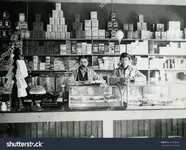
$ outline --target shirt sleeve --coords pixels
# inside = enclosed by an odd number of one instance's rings
[[[114,69],[112,73],[111,77],[118,77],[118,72],[117,74],[118,70],[116,69]]]
[[[93,78],[93,80],[103,80],[103,78],[98,75],[94,70],[92,70]]]
[[[135,77],[142,77],[146,78],[146,76],[142,73],[140,71],[136,70],[135,75]]]

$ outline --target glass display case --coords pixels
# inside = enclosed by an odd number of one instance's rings
[[[69,91],[69,106],[71,109],[74,108],[113,108],[115,109],[124,106],[122,98],[121,89],[117,86],[109,86],[91,85],[85,85],[81,86],[73,85],[75,86],[70,86]]]
[[[124,93],[129,96],[127,96],[127,105],[128,103],[127,109],[182,109],[186,108],[186,82],[168,82],[164,83],[158,83],[134,84],[129,84],[127,89],[128,93]]]

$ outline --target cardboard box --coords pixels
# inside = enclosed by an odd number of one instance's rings
[[[51,38],[54,39],[56,38],[56,33],[55,32],[51,32]]]
[[[114,54],[115,49],[114,42],[110,42],[109,45],[109,54]]]
[[[45,32],[45,35],[46,39],[50,39],[51,37],[51,32]]]
[[[85,20],[85,30],[91,30],[92,24],[91,20]]]
[[[61,55],[66,54],[67,49],[65,44],[60,44],[60,53]]]
[[[41,14],[36,14],[36,22],[41,22]]]
[[[92,37],[92,30],[85,30],[85,37]]]
[[[47,32],[52,32],[52,25],[47,25]]]
[[[133,24],[129,24],[129,31],[134,31],[134,25]]]
[[[54,18],[58,18],[58,11],[56,10],[52,10],[52,17]]]
[[[44,26],[43,22],[38,22],[38,29],[39,31],[43,31],[44,27]]]
[[[181,30],[181,22],[179,21],[169,21],[168,24],[168,30]]]
[[[71,37],[70,36],[70,32],[66,32],[66,39],[70,39]]]
[[[56,25],[60,25],[60,21],[59,18],[54,18],[54,24]]]
[[[87,49],[86,47],[87,50],[87,54],[92,54],[92,44],[87,44]]]
[[[65,18],[64,17],[59,19],[60,21],[60,25],[65,25]]]
[[[128,31],[127,33],[127,37],[128,39],[132,39],[133,37],[133,31]]]
[[[35,31],[39,30],[39,23],[38,22],[34,22],[33,25],[33,30]]]
[[[57,25],[57,32],[62,32],[62,25]]]
[[[98,39],[99,34],[99,30],[92,30],[92,38],[94,39]]]
[[[54,18],[50,17],[49,22],[50,25],[54,25]]]
[[[90,15],[91,20],[97,20],[97,12],[96,11],[92,11],[91,10]]]
[[[61,33],[60,32],[56,32],[56,39],[61,39]]]
[[[94,42],[92,52],[95,53],[99,53],[99,44],[95,43]]]
[[[103,44],[99,44],[99,52],[100,54],[104,54],[105,45]]]
[[[55,25],[52,25],[52,32],[58,32],[57,28],[58,29],[57,27],[59,26]]]
[[[82,54],[82,43],[77,43],[77,54]]]
[[[57,7],[55,7],[57,11],[58,10],[61,10],[61,3],[56,3],[56,5],[55,6]]]
[[[161,32],[157,31],[155,33],[155,39],[161,39],[162,35],[161,37]]]
[[[75,33],[75,37],[77,38],[81,38],[81,32],[78,30],[76,30]]]
[[[66,33],[65,32],[61,32],[61,39],[65,39],[66,37]]]
[[[140,31],[142,30],[142,23],[141,22],[137,22],[137,30]]]
[[[105,30],[99,30],[99,37],[105,37]]]
[[[59,19],[64,17],[64,15],[63,10],[57,10],[57,16]]]
[[[83,29],[83,24],[82,23],[78,23],[77,26],[77,30],[78,30],[82,31]]]
[[[94,30],[98,30],[99,28],[99,24],[98,20],[92,20],[92,29]]]
[[[124,31],[128,31],[129,29],[129,25],[130,24],[127,23],[123,24],[123,29]]]
[[[64,25],[64,32],[67,32],[67,25]]]
[[[19,22],[25,22],[25,14],[23,13],[19,13]]]
[[[162,32],[162,39],[167,39],[167,32]]]
[[[77,45],[76,41],[72,41],[72,44],[71,47],[72,45],[71,54],[77,54]]]
[[[147,23],[142,23],[142,30],[148,31],[147,30]]]
[[[73,30],[78,30],[78,23],[74,22],[76,23],[73,23]]]
[[[75,17],[75,22],[78,23],[80,22],[80,14],[76,14]]]

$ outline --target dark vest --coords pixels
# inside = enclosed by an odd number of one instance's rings
[[[82,74],[80,70],[78,70],[78,73],[76,81],[88,81],[88,73],[86,72],[84,76]]]

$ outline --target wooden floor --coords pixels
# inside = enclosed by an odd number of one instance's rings
[[[56,122],[34,123],[12,124],[0,124],[0,137],[24,137],[29,138],[27,137],[38,138],[86,138],[91,136],[92,135],[97,138],[102,138],[103,136],[103,125],[101,121],[89,121],[85,122]],[[186,137],[186,119],[176,119],[172,120],[168,119],[170,120],[143,120],[137,121],[139,120],[131,121],[114,121],[114,137],[117,138],[122,138],[142,136],[147,136],[151,138],[162,138],[170,136],[179,136]]]

